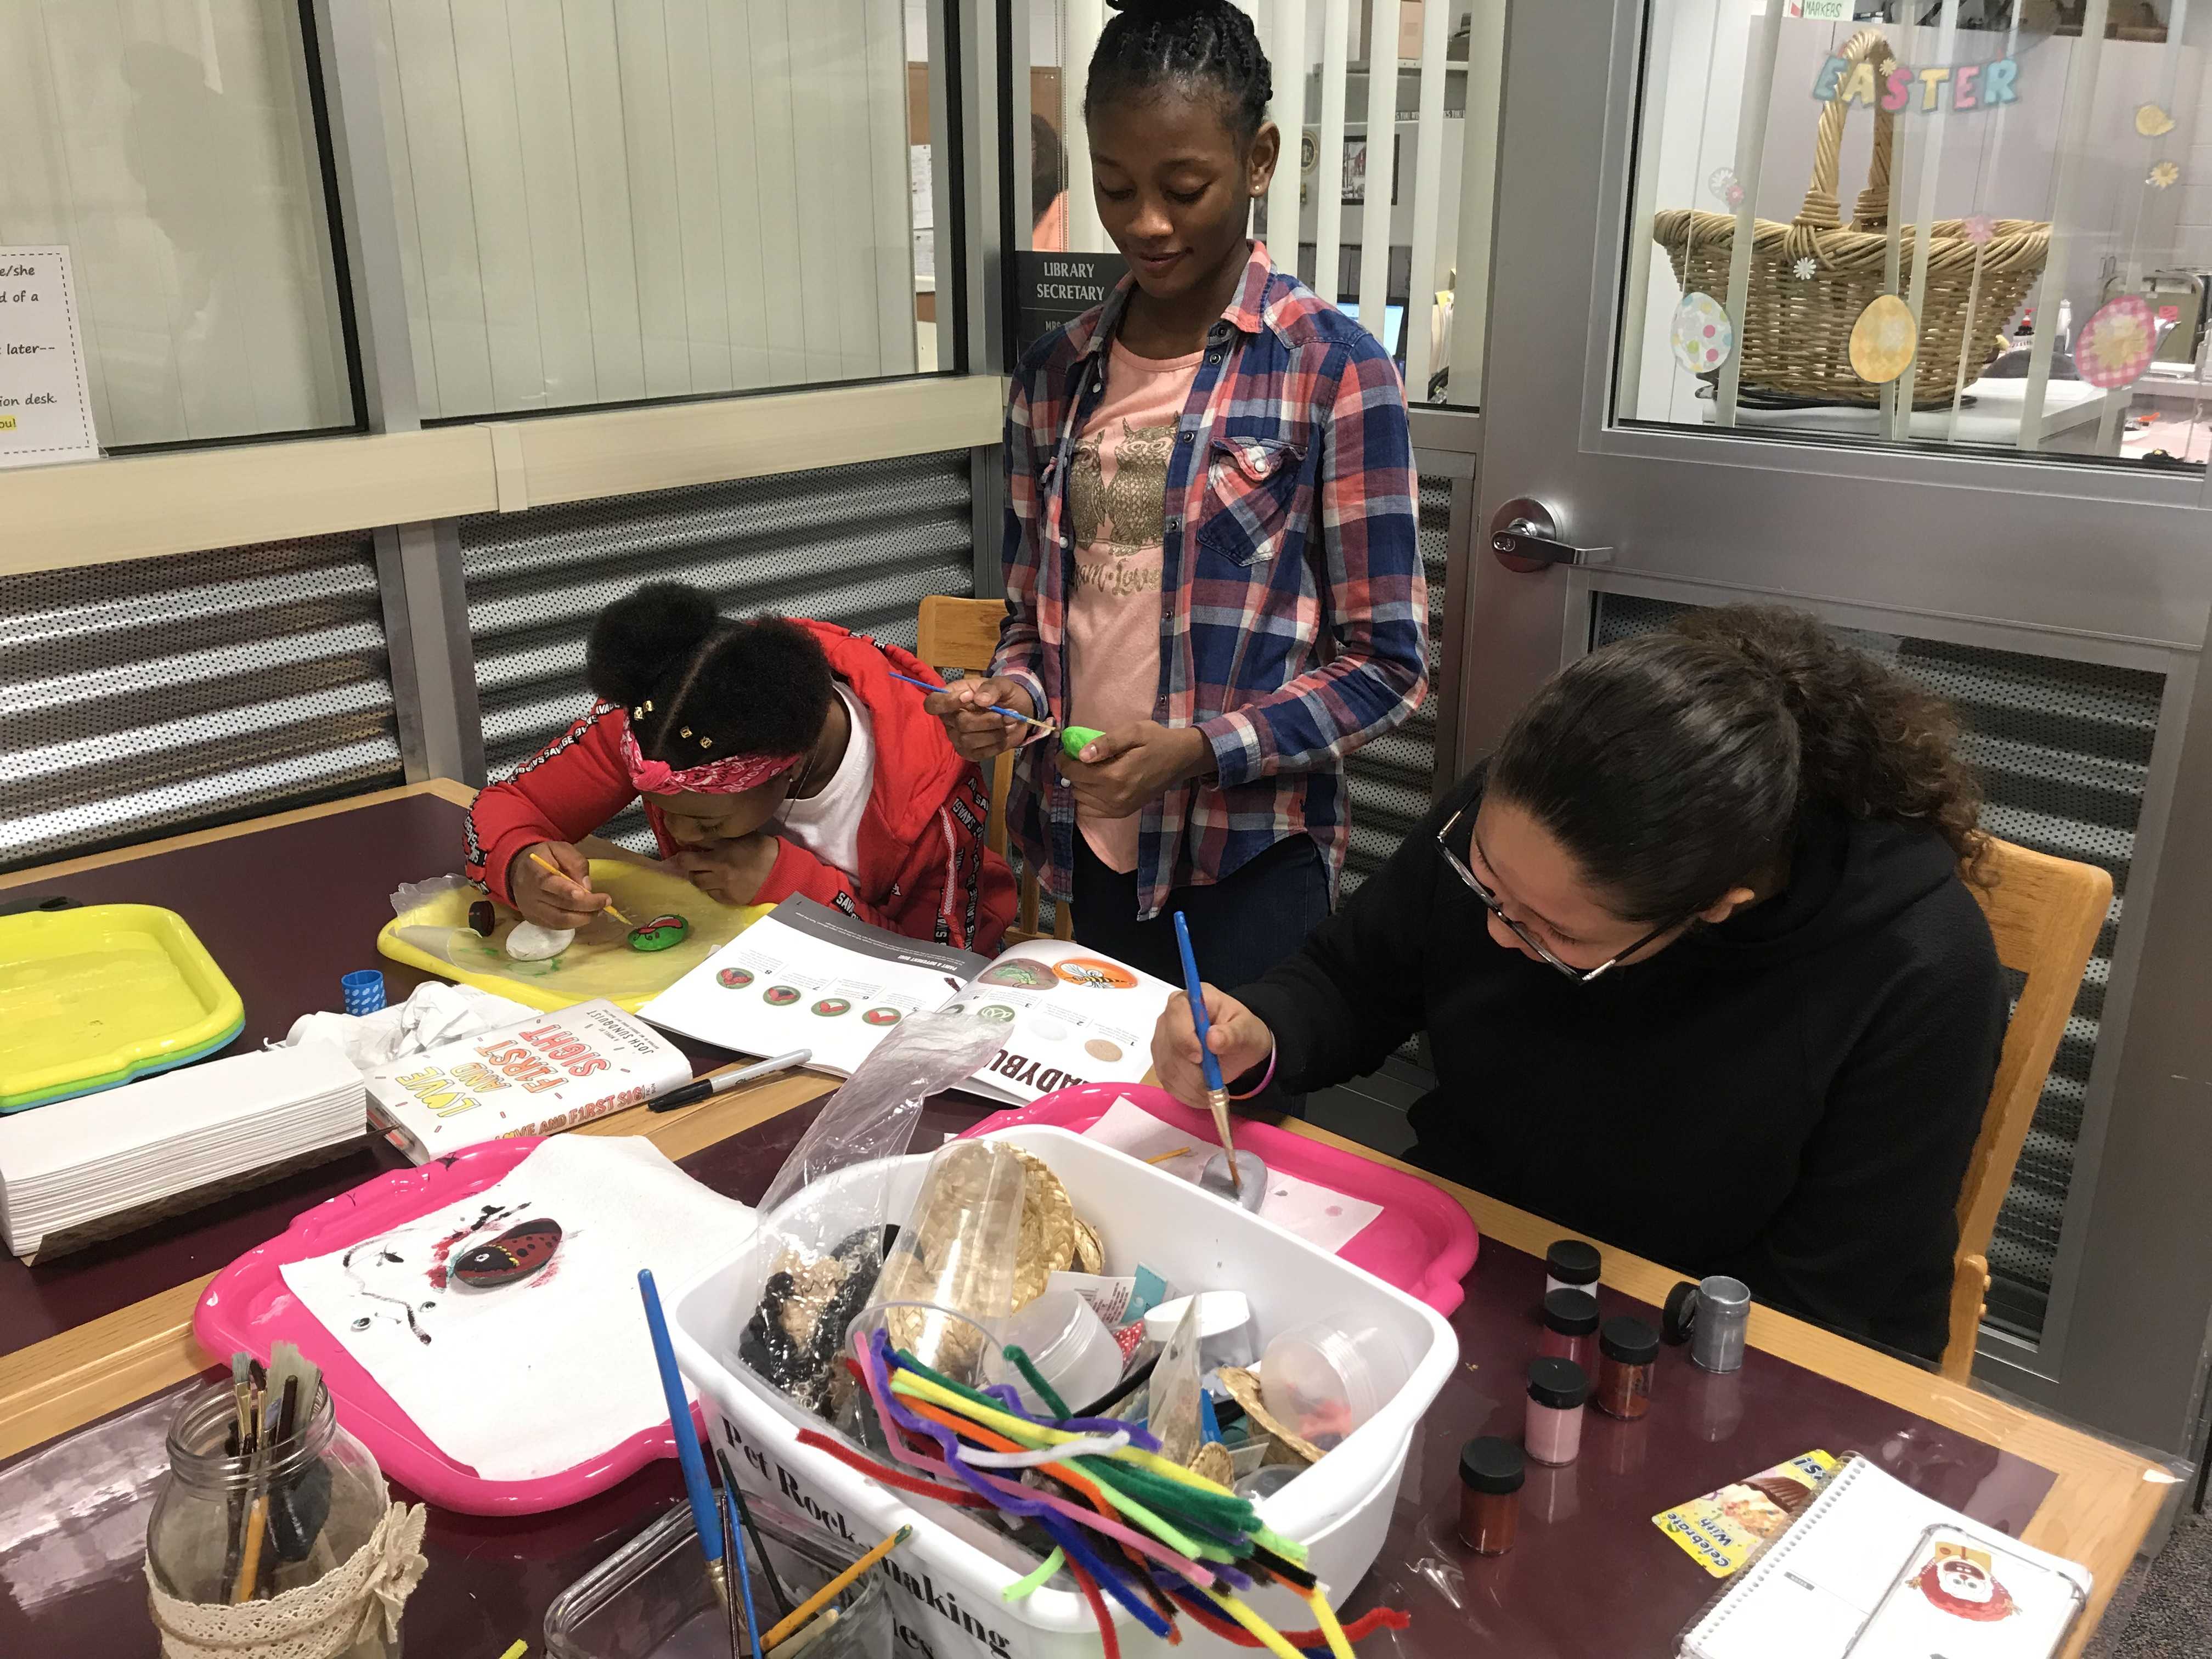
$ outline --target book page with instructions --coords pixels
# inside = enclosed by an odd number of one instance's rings
[[[745,1054],[768,1055],[807,1047],[812,1067],[848,1075],[901,1019],[924,1010],[965,1010],[1008,1025],[1006,1047],[971,1083],[977,1091],[1021,1104],[1076,1083],[1136,1083],[1149,1073],[1152,1033],[1175,988],[1066,940],[1038,939],[1010,947],[991,958],[902,936],[861,922],[810,899],[794,895],[642,1009],[641,1016],[665,1028]]]
[[[1679,1651],[1688,1659],[2043,1659],[2059,1647],[2091,1588],[2091,1575],[2081,1566],[2011,1539],[1916,1492],[1863,1456],[1847,1460],[1811,1504],[1743,1573],[1737,1583],[1684,1637]]]

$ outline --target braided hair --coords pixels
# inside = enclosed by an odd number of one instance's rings
[[[1083,106],[1086,119],[1103,100],[1123,96],[1148,97],[1171,85],[1188,94],[1203,87],[1221,99],[1226,126],[1248,147],[1261,129],[1273,94],[1271,69],[1249,16],[1226,0],[1107,0],[1116,13],[1102,32],[1089,66]]]

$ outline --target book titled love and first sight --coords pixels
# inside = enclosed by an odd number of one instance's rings
[[[541,1013],[385,1065],[368,1077],[369,1122],[417,1164],[482,1141],[515,1136],[550,1134],[667,1092],[691,1079],[691,1067],[684,1054],[650,1027],[603,999]]]

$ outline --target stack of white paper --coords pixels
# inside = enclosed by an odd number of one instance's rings
[[[186,1194],[213,1194],[250,1184],[252,1175],[296,1162],[366,1133],[366,1090],[361,1075],[334,1045],[314,1042],[207,1061],[115,1089],[0,1117],[0,1227],[9,1251],[27,1261],[62,1240],[100,1236],[184,1207]]]

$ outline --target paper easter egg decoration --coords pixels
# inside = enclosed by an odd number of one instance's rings
[[[1720,368],[1733,352],[1733,329],[1724,307],[1709,295],[1693,291],[1683,297],[1674,315],[1669,342],[1676,362],[1692,374],[1706,374]]]
[[[2134,125],[2138,134],[2146,137],[2158,137],[2172,131],[2176,124],[2174,118],[2156,102],[2147,102],[2138,106],[2135,113]]]
[[[2156,323],[2148,301],[2137,294],[2119,295],[2096,311],[2081,331],[2075,343],[2075,361],[2080,380],[2106,390],[2131,385],[2148,370],[2156,349]]]
[[[1897,380],[1914,361],[1917,346],[1917,329],[1909,305],[1894,295],[1881,295],[1869,304],[1854,324],[1849,340],[1849,359],[1854,372],[1865,382],[1880,385]]]

